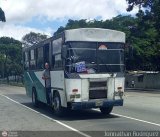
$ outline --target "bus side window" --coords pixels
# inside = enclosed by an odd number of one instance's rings
[[[54,68],[55,64],[55,55],[52,55],[52,68]]]
[[[62,40],[62,38],[58,38],[60,39],[53,40],[52,43],[52,67],[55,69],[62,69],[63,64],[62,66],[61,52]]]
[[[69,50],[68,48],[66,57],[65,62],[65,69],[68,73],[69,71],[69,69],[70,61],[68,57],[70,56],[70,48]]]
[[[62,69],[62,64],[61,53],[58,53],[54,55],[55,57],[55,69]]]
[[[43,47],[41,47],[37,49],[37,69],[43,69],[44,62],[43,61]]]
[[[50,62],[49,57],[49,51],[50,47],[48,42],[47,44],[44,45],[44,63],[48,62],[49,63]]]
[[[27,70],[29,69],[29,52],[27,50],[24,54],[24,69]]]
[[[34,70],[36,65],[35,56],[35,50],[33,49],[34,50],[30,50],[30,69],[33,70]]]

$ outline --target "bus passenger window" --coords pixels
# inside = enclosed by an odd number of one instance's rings
[[[55,62],[55,55],[52,55],[52,68],[54,68]]]
[[[43,47],[41,47],[37,49],[37,69],[43,69],[44,62],[43,61]]]
[[[49,44],[50,43],[44,45],[44,63],[47,62],[49,63],[49,51],[50,47],[49,49]]]
[[[29,52],[25,52],[24,59],[24,69],[27,70],[29,69]]]
[[[54,40],[52,43],[52,66],[54,66],[54,69],[59,69],[57,70],[62,69],[62,64],[61,53],[62,39],[63,38],[61,38]]]
[[[30,53],[30,69],[35,69],[36,64],[35,57],[35,50],[31,50]]]
[[[62,69],[62,63],[61,54],[59,53],[55,55],[54,54],[55,60],[55,68],[58,69]]]

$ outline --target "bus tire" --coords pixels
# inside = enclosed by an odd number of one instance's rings
[[[105,115],[109,115],[111,112],[113,108],[113,106],[109,106],[111,107],[100,107],[100,109],[101,113]]]
[[[38,107],[39,106],[39,102],[37,98],[37,96],[36,89],[34,87],[32,90],[32,103],[34,107]]]
[[[61,100],[60,96],[58,92],[55,92],[53,99],[54,107],[53,105],[54,109],[54,114],[57,116],[63,116],[63,112],[64,108],[62,108],[61,104]]]

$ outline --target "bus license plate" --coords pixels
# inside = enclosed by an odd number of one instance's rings
[[[101,100],[95,102],[96,107],[97,106],[102,106],[103,105],[103,101],[99,101]]]

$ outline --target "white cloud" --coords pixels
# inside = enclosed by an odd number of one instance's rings
[[[39,0],[41,1],[33,0],[9,0],[5,1],[3,0],[2,5],[3,8],[6,14],[7,21],[10,22],[20,22],[29,20],[35,16],[46,16],[48,20],[52,20],[64,18],[91,18],[96,18],[97,16],[101,16],[103,20],[104,19],[108,19],[113,17],[120,13],[127,13],[126,11],[127,5],[126,0]]]
[[[10,24],[4,24],[0,23],[0,28],[1,26],[0,31],[0,37],[6,36],[16,38],[14,39],[21,40],[24,35],[31,32],[31,31],[34,32],[44,34],[49,35],[51,34],[51,30],[52,29],[48,28],[44,31],[40,30],[41,29],[36,29],[28,27],[22,26],[17,26],[13,24],[14,25]]]
[[[30,30],[35,31],[37,29],[33,29],[26,27],[18,26],[15,24],[22,24],[28,21],[31,21],[34,17],[38,18],[42,21],[48,21],[46,20],[53,21],[58,19],[61,20],[70,18],[83,19],[89,19],[93,18],[100,17],[104,20],[109,19],[120,14],[127,14],[126,10],[127,6],[126,0],[1,0],[2,9],[5,11],[7,23],[8,25],[4,26],[7,27],[12,30],[8,30],[7,29],[8,33],[2,31],[7,31],[3,29],[1,30],[0,34],[13,34],[14,38],[15,36],[19,39],[21,35],[15,34],[18,30],[19,34],[20,34]],[[137,9],[130,13],[136,13]],[[1,23],[0,25],[0,30],[1,28]]]

